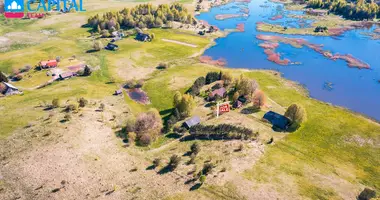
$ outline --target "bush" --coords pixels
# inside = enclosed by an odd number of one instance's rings
[[[88,104],[88,100],[87,100],[82,97],[81,97],[78,102],[79,103],[79,107],[84,107]]]
[[[222,80],[223,80],[224,87],[225,86],[229,86],[233,81],[233,77],[231,73],[229,72],[222,72],[221,79]]]
[[[91,68],[87,65],[86,65],[83,71],[82,77],[83,76],[90,76],[92,72]]]
[[[259,109],[265,105],[266,103],[266,97],[264,93],[260,90],[256,91],[254,96],[252,100],[253,104],[253,107]]]
[[[60,104],[60,99],[56,98],[52,100],[52,106],[53,108],[57,108],[60,107],[61,103]]]
[[[250,129],[243,127],[236,126],[229,124],[208,125],[206,126],[199,124],[190,128],[191,137],[202,139],[247,139],[258,136],[258,133],[255,133]]]
[[[210,72],[208,73],[207,74],[205,80],[206,84],[209,84],[214,82],[220,80],[220,74],[217,72]]]
[[[190,156],[190,161],[189,159],[188,164],[195,164],[195,162],[196,154],[192,153]]]
[[[0,71],[0,82],[8,82],[9,81],[7,77],[7,75],[6,77],[2,71]]]
[[[131,143],[136,141],[136,133],[132,132],[128,132],[127,138],[128,136],[128,142]]]
[[[152,141],[152,137],[148,134],[143,134],[139,139],[139,141],[142,146],[146,146],[150,145]]]
[[[160,63],[157,68],[160,69],[167,69],[168,68],[168,64],[166,63]]]
[[[101,103],[99,107],[100,112],[101,111],[104,111],[105,109],[105,104],[103,103]]]
[[[129,132],[133,132],[135,131],[135,127],[136,119],[134,116],[132,116],[128,118],[126,124],[126,131]]]
[[[374,190],[367,188],[366,188],[359,194],[358,199],[359,200],[369,200],[376,197],[376,192]]]
[[[160,166],[161,163],[161,159],[159,158],[157,158],[153,160],[153,165],[156,169],[156,167]]]
[[[19,72],[22,73],[30,71],[31,68],[33,68],[29,65],[28,65],[24,66],[24,67],[19,69]]]
[[[103,43],[99,40],[95,40],[97,41],[94,41],[93,45],[93,49],[96,51],[99,51],[104,48],[104,47]]]
[[[247,96],[252,97],[252,96],[256,91],[258,87],[258,83],[254,80],[249,79],[242,76],[240,76],[240,78],[236,80],[235,81],[235,87],[236,91],[237,91],[243,96]]]
[[[194,97],[188,94],[180,95],[182,94],[177,91],[175,94],[173,102],[174,106],[178,111],[180,115],[181,118],[187,117],[191,115],[194,108],[195,108],[196,104]]]
[[[205,163],[203,167],[202,172],[203,175],[207,175],[211,173],[213,168],[215,167],[210,163]]]
[[[205,184],[204,183],[206,180],[206,176],[205,175],[201,175],[199,179],[199,182],[200,180],[201,184]]]
[[[65,109],[66,113],[67,112],[77,111],[78,109],[78,105],[76,103],[72,103],[72,104],[67,105]]]
[[[66,121],[70,121],[72,118],[70,114],[68,113],[66,113],[64,117],[65,122]]]
[[[168,165],[168,168],[172,170],[176,169],[180,163],[181,159],[182,158],[177,155],[172,155],[170,158]]]
[[[18,74],[13,77],[13,78],[15,81],[19,81],[23,79],[23,75],[22,74]]]
[[[193,84],[188,92],[192,95],[195,96],[199,95],[200,93],[201,88],[205,85],[205,83],[206,79],[204,77],[200,77],[198,78],[197,78]]]
[[[290,119],[292,124],[291,123],[291,128],[292,128],[296,129],[300,127],[302,123],[305,119],[306,118],[306,114],[305,109],[301,106],[296,104],[292,104],[292,105],[288,107],[287,111],[285,112],[285,116]]]
[[[192,154],[197,155],[200,151],[200,147],[199,143],[196,142],[192,144],[190,148],[192,153]]]

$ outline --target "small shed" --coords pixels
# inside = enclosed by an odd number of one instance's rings
[[[193,116],[193,117],[187,120],[183,123],[183,126],[187,128],[188,129],[189,129],[194,126],[198,124],[200,124],[201,121],[199,117],[197,116]]]
[[[243,104],[241,101],[237,100],[233,103],[233,107],[236,108],[240,108],[244,105]]]
[[[12,84],[4,82],[2,82],[5,86],[6,87],[4,91],[2,93],[7,96],[10,95],[19,94],[23,92],[19,91],[19,89],[12,85]]]
[[[122,94],[122,90],[120,88],[118,91],[117,89],[114,93],[114,95],[118,95]]]
[[[46,61],[41,61],[39,64],[39,66],[43,69],[53,68],[57,67],[58,63],[57,60],[48,60]]]
[[[146,42],[147,41],[151,41],[151,38],[149,34],[141,33],[139,33],[137,34],[135,39],[141,41]]]
[[[106,47],[105,48],[105,49],[110,50],[112,50],[113,51],[118,49],[118,45],[112,43],[108,43]]]
[[[285,130],[289,127],[290,123],[290,120],[286,117],[282,115],[272,111],[270,111],[266,113],[263,118],[268,121],[275,127],[279,128],[283,130]]]
[[[64,80],[72,77],[76,75],[75,73],[71,72],[65,72],[61,74],[60,73],[59,78],[60,80]]]

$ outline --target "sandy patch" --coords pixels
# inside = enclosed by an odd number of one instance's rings
[[[137,80],[149,78],[147,77],[156,69],[153,67],[137,67],[132,64],[132,61],[126,58],[125,59],[121,59],[116,62],[116,69],[118,76],[124,80],[138,79]]]

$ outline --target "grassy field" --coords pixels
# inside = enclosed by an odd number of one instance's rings
[[[260,87],[273,102],[270,103],[277,112],[281,112],[292,103],[297,103],[306,108],[307,120],[298,131],[290,133],[275,132],[259,121],[265,111],[245,116],[237,111],[223,116],[219,120],[211,119],[206,124],[228,123],[227,119],[237,117],[233,123],[248,126],[253,129],[260,128],[261,133],[267,137],[275,135],[275,144],[267,146],[262,158],[248,146],[242,154],[234,151],[238,146],[240,141],[200,141],[202,150],[195,164],[200,167],[209,160],[220,163],[215,170],[219,173],[224,167],[228,170],[237,168],[245,170],[235,172],[225,179],[211,178],[209,182],[196,191],[177,192],[170,195],[165,199],[249,199],[251,193],[275,198],[302,199],[349,199],[356,195],[365,187],[370,187],[380,191],[380,147],[380,125],[366,118],[342,108],[337,107],[309,98],[306,91],[299,86],[276,75],[272,72],[256,70],[224,69],[199,63],[197,58],[190,58],[211,43],[212,37],[201,37],[193,33],[181,30],[155,29],[148,31],[155,34],[155,40],[150,43],[139,42],[130,37],[117,42],[121,50],[115,52],[105,51],[86,53],[91,48],[93,39],[89,37],[88,29],[79,27],[85,22],[86,16],[105,11],[106,7],[98,1],[90,4],[94,9],[83,15],[77,14],[68,14],[75,20],[67,26],[63,26],[70,20],[59,16],[54,16],[41,21],[20,21],[10,22],[0,18],[0,24],[10,29],[0,29],[0,35],[16,32],[30,31],[35,32],[41,29],[54,30],[58,33],[46,41],[42,40],[35,46],[24,46],[0,54],[0,70],[9,73],[28,64],[33,66],[41,60],[54,59],[57,55],[65,59],[75,55],[76,59],[97,68],[90,77],[78,77],[55,83],[41,89],[25,90],[24,94],[0,98],[0,112],[4,114],[0,119],[0,138],[5,139],[12,134],[23,132],[28,124],[38,125],[49,115],[44,106],[51,103],[52,99],[59,98],[64,102],[68,100],[75,101],[81,97],[96,101],[106,101],[124,82],[133,78],[144,80],[143,89],[148,95],[152,104],[144,105],[134,102],[124,93],[123,104],[127,104],[134,115],[152,108],[158,109],[163,117],[167,117],[172,108],[172,102],[175,91],[185,92],[199,76],[203,76],[210,71],[229,70],[236,78],[242,74],[257,81]],[[180,142],[169,135],[164,135],[147,148],[133,147],[122,151],[150,162],[155,158],[160,157],[166,161],[173,154],[181,155],[187,152],[193,141]],[[14,85],[24,88],[31,88],[49,80],[44,72],[30,71],[24,79]],[[110,10],[119,10],[121,5],[125,5],[125,1],[116,1],[110,4]],[[167,39],[194,44],[196,48],[163,41]],[[193,166],[184,165],[177,171],[184,176]],[[155,69],[160,62],[168,62],[170,67],[164,70]],[[201,114],[203,108],[197,108],[196,112]],[[247,170],[240,166],[248,166]],[[335,22],[329,22],[333,27]]]

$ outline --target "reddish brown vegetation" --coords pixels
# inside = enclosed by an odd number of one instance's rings
[[[268,57],[267,58],[268,60],[281,65],[287,65],[291,62],[289,61],[291,60],[287,59],[282,60],[280,57],[280,54],[273,51],[275,50],[272,49],[265,49],[264,52]]]
[[[239,24],[238,23],[236,29],[241,32],[244,32],[245,30],[245,25],[242,23]]]
[[[301,48],[301,47],[305,46],[326,57],[333,60],[341,59],[346,61],[349,67],[355,67],[360,69],[364,68],[365,69],[369,69],[370,67],[368,64],[363,62],[356,58],[355,59],[352,55],[344,54],[346,55],[336,54],[335,55],[328,51],[324,50],[323,49],[323,45],[319,45],[310,43],[306,40],[301,38],[288,38],[279,36],[263,35],[257,35],[256,37],[261,40],[268,41],[265,43],[259,45],[265,49],[264,53],[265,52],[268,56],[268,60],[280,64],[284,64],[286,60],[286,59],[283,61],[279,60],[279,55],[274,52],[275,47],[274,49],[268,42],[276,43],[280,42],[282,43],[289,44],[297,48]]]
[[[260,43],[259,46],[265,49],[274,49],[278,47],[280,45],[277,43],[266,42],[264,43]]]
[[[250,12],[249,8],[241,8],[240,11],[246,14],[249,14],[249,10]]]
[[[247,17],[247,14],[219,14],[215,16],[215,19],[219,20],[223,20],[232,18]]]
[[[149,104],[149,98],[145,92],[139,88],[135,88],[133,89],[128,89],[127,92],[130,98],[133,99],[133,100],[143,104]]]
[[[276,15],[270,18],[268,19],[273,20],[282,19],[283,17],[283,15]]]
[[[253,0],[235,0],[233,1],[238,2],[249,3]]]
[[[199,58],[200,62],[212,65],[223,66],[227,65],[226,64],[226,60],[222,58],[220,58],[217,60],[213,60],[212,57],[208,56],[202,56]]]

